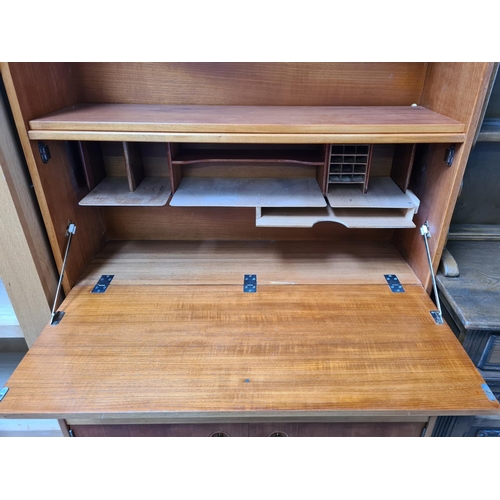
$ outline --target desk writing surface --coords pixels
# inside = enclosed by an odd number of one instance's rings
[[[257,286],[257,293],[242,293],[243,286],[137,286],[112,284],[104,294],[90,294],[91,286],[76,285],[61,307],[66,313],[60,324],[46,328],[8,382],[9,391],[0,405],[0,416],[79,418],[189,417],[294,415],[325,416],[373,415],[394,416],[480,414],[499,412],[499,404],[487,398],[481,387],[483,381],[448,327],[435,324],[429,313],[434,306],[420,285],[407,285],[405,293],[392,293],[387,285],[329,285]]]

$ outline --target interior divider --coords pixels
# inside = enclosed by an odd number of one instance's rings
[[[135,191],[139,184],[143,181],[145,176],[140,145],[139,143],[129,142],[123,142],[123,149],[127,174],[129,189],[131,192]]]

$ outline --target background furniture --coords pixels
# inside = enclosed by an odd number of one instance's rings
[[[496,415],[499,407],[448,326],[436,322],[430,297],[431,273],[420,227],[427,221],[432,235],[428,240],[433,268],[439,262],[453,208],[493,68],[490,63],[250,64],[111,63],[4,64],[3,76],[57,266],[62,267],[69,237],[73,238],[62,283],[67,296],[53,325],[49,324],[7,384],[10,389],[0,404],[0,415],[64,418],[72,435],[413,435],[430,435],[436,415]]]
[[[447,316],[447,321],[457,336],[482,376],[498,399],[500,395],[500,289],[500,206],[499,202],[500,184],[500,82],[497,77],[476,143],[470,155],[464,177],[462,190],[455,209],[446,248],[454,262],[440,273],[437,278]],[[440,421],[435,430],[436,435],[467,436],[500,436],[500,417],[449,417]],[[459,270],[459,276],[451,276],[455,267]]]

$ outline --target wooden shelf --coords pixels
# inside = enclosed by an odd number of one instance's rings
[[[309,228],[321,222],[332,222],[341,224],[349,228],[414,228],[415,224],[412,221],[413,213],[409,214],[403,210],[397,209],[334,209],[330,207],[323,208],[266,208],[261,210],[260,214],[256,214],[256,227],[284,227]]]
[[[314,152],[294,151],[280,151],[282,150],[268,151],[244,149],[235,150],[231,149],[213,150],[202,149],[200,150],[194,150],[180,151],[172,161],[173,165],[187,165],[203,163],[214,163],[218,164],[229,163],[233,164],[237,163],[288,164],[295,164],[317,166],[321,166],[325,163],[322,155]]]
[[[500,118],[495,118],[493,119],[485,119],[482,124],[480,131],[477,138],[477,142],[500,142]]]
[[[146,177],[133,192],[129,190],[129,180],[125,177],[106,177],[103,181],[78,203],[79,205],[86,206],[165,206],[171,194],[168,178],[160,177]]]
[[[327,205],[315,178],[207,178],[185,177],[174,194],[170,203],[171,206],[241,207],[323,207]]]
[[[269,142],[271,134],[277,142],[287,143],[285,136],[289,136],[290,142],[364,142],[368,143],[421,142],[463,142],[465,135],[465,126],[461,123],[420,106],[250,106],[184,106],[123,104],[76,104],[29,122],[31,139],[48,140],[107,140],[195,142]]]
[[[391,178],[387,177],[371,177],[369,184],[369,189],[365,195],[360,185],[330,184],[327,197],[331,207],[336,208],[355,208],[392,209],[396,208],[405,209],[415,208],[415,202],[407,194],[403,193]]]
[[[256,227],[312,227],[319,222],[335,222],[350,228],[414,228],[413,217],[418,209],[420,201],[410,191],[403,193],[397,186],[391,178],[381,177],[371,178],[369,191],[364,195],[362,185],[350,184],[345,185],[339,184],[329,185],[329,192],[327,196],[330,205],[322,208],[278,208],[266,207],[256,212]]]

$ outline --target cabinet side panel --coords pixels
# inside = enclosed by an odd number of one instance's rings
[[[106,103],[231,105],[330,105],[334,106],[367,105],[410,105],[419,101],[426,73],[426,63],[201,63],[79,63],[74,66],[76,80],[80,83],[83,102]]]
[[[394,234],[394,242],[428,291],[431,285],[429,269],[423,241],[419,229],[424,222],[428,220],[432,235],[429,242],[434,270],[436,270],[441,257],[457,196],[478,123],[483,103],[492,73],[494,63],[431,63],[428,69],[423,92],[420,104],[432,110],[464,123],[466,127],[466,141],[457,148],[452,166],[448,168],[444,160],[447,145],[431,145],[421,158],[409,186],[421,201],[419,212],[414,219],[417,228],[409,230],[396,230]]]
[[[2,63],[2,75],[20,139],[43,218],[57,267],[61,269],[66,241],[65,230],[69,219],[78,226],[75,243],[72,247],[63,283],[64,288],[67,293],[85,267],[89,264],[96,252],[101,249],[105,239],[105,228],[99,210],[82,210],[78,203],[83,192],[81,187],[75,188],[74,168],[67,152],[67,142],[50,142],[51,158],[47,164],[43,164],[39,155],[37,142],[29,140],[27,134],[29,120],[36,117],[77,102],[79,97],[73,86],[73,72],[71,64],[51,63]]]

